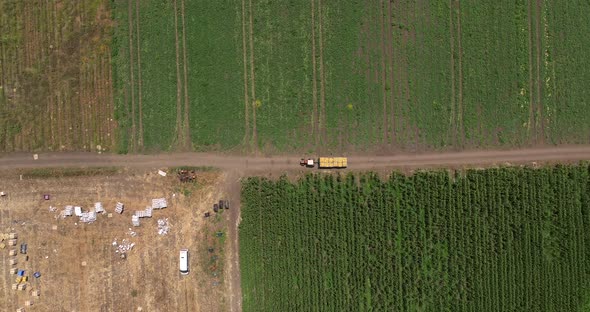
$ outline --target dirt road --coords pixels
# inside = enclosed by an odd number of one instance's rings
[[[0,169],[47,167],[113,166],[120,167],[161,168],[175,166],[208,166],[220,168],[225,172],[225,192],[233,204],[231,209],[229,234],[231,249],[227,261],[230,294],[229,295],[231,312],[241,311],[241,295],[239,261],[238,226],[240,218],[239,205],[239,179],[245,175],[279,173],[287,171],[312,172],[314,170],[299,167],[299,156],[285,156],[263,157],[237,156],[203,153],[183,153],[148,155],[101,155],[94,153],[41,153],[38,160],[34,160],[32,153],[14,153],[0,156]],[[571,162],[590,159],[590,146],[562,146],[558,147],[512,150],[498,150],[416,154],[404,154],[385,156],[349,156],[349,170],[372,170],[381,171],[393,169],[403,169],[448,167],[457,168],[468,166],[491,166],[496,165],[539,162]]]
[[[0,159],[0,169],[9,168],[59,167],[100,166],[149,167],[155,168],[185,165],[190,166],[208,166],[217,167],[226,171],[236,171],[246,173],[250,171],[277,171],[298,169],[299,156],[281,156],[267,157],[233,156],[204,153],[184,153],[145,155],[115,155],[78,152],[70,153],[47,153],[39,154],[39,159],[34,161],[31,153],[22,153],[4,154]],[[349,156],[348,164],[350,169],[368,170],[377,169],[452,167],[470,165],[488,165],[510,163],[544,162],[590,160],[590,146],[565,146],[558,147],[512,150],[495,150],[416,154],[403,154],[387,156]]]

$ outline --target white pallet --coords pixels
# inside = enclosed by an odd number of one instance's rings
[[[64,216],[72,216],[73,214],[74,207],[70,205],[66,205],[64,210],[63,213]]]
[[[101,202],[97,202],[95,203],[94,204],[94,208],[96,212],[96,213],[100,213],[105,212],[105,211]]]
[[[160,209],[167,208],[167,202],[165,198],[158,198],[156,199],[152,199],[152,208],[155,209]]]
[[[122,213],[124,209],[124,204],[119,202],[117,202],[115,210],[116,213],[122,214]]]

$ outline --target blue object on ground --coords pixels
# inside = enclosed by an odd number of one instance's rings
[[[24,276],[25,271],[23,270],[18,270],[18,276]]]
[[[35,278],[39,278],[41,276],[40,272],[36,272],[33,274]]]

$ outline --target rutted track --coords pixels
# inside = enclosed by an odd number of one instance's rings
[[[228,171],[237,171],[247,173],[251,171],[281,171],[298,169],[299,156],[276,156],[270,157],[234,156],[206,153],[182,153],[147,155],[99,155],[94,153],[79,152],[53,153],[40,154],[38,160],[34,160],[31,153],[16,153],[6,154],[0,158],[0,169],[55,167],[108,166],[136,167],[153,168],[185,165],[190,166],[212,166]],[[466,151],[458,152],[412,154],[402,154],[386,156],[349,156],[349,169],[358,170],[373,170],[403,168],[426,168],[468,166],[480,165],[485,166],[508,163],[550,162],[590,160],[590,146],[572,146],[511,150]]]

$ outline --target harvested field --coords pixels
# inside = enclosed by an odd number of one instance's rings
[[[111,30],[113,25],[107,0],[46,1],[35,0],[27,1],[0,0],[0,151],[39,150],[112,150],[116,137],[111,80]]]
[[[124,171],[116,173],[109,171],[102,175],[53,178],[47,177],[19,180],[18,171],[3,172],[2,184],[8,196],[0,199],[0,232],[18,232],[18,244],[25,241],[28,245],[28,263],[19,255],[16,267],[26,270],[29,280],[27,291],[10,290],[14,277],[9,275],[8,250],[0,250],[1,289],[0,311],[14,311],[31,298],[28,290],[40,290],[40,297],[33,299],[35,311],[141,311],[201,311],[223,311],[227,309],[225,273],[225,239],[214,236],[217,231],[226,232],[226,216],[222,215],[203,218],[203,213],[223,195],[220,186],[223,178],[217,171],[199,172],[197,184],[181,184],[172,173],[165,178],[152,171]],[[59,212],[67,205],[79,205],[88,210],[95,201],[101,201],[106,211],[112,213],[118,200],[126,205],[122,215],[114,213],[112,217],[99,214],[95,223],[83,224],[75,216],[59,218]],[[153,218],[142,218],[140,227],[131,227],[131,216],[135,210],[140,210],[151,204],[151,198],[167,198],[169,208],[153,211]],[[190,272],[188,276],[180,276],[178,266],[178,251],[187,247],[190,252]],[[115,252],[114,241],[121,243],[123,239],[135,244],[124,260]],[[167,235],[158,235],[157,220],[166,218],[170,229]],[[31,276],[35,270],[43,275],[37,280]],[[42,194],[51,194],[50,200],[42,200]],[[58,208],[56,212],[49,211],[50,205]],[[130,235],[130,227],[137,235]],[[207,250],[214,247],[212,254]]]

